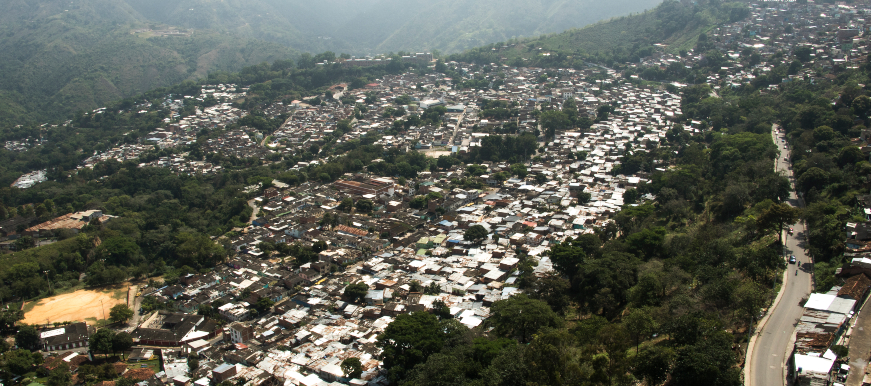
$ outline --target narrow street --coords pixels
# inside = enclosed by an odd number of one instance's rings
[[[255,199],[252,199],[248,201],[248,205],[253,209],[252,213],[248,222],[248,225],[251,225],[252,222],[257,219],[257,214],[259,210],[259,208],[256,204],[256,203]]]
[[[793,224],[794,235],[785,235],[785,246],[784,259],[791,255],[796,255],[797,264],[788,264],[778,298],[766,316],[760,322],[759,329],[749,343],[745,366],[745,381],[747,386],[780,386],[785,384],[787,357],[792,350],[795,324],[801,316],[803,311],[802,299],[808,296],[811,290],[813,263],[805,253],[806,231],[803,223]],[[794,180],[789,163],[789,149],[784,148],[785,144],[783,134],[776,131],[778,126],[774,125],[773,139],[781,151],[781,156],[776,161],[776,170],[785,172],[791,183],[794,188]],[[803,206],[793,189],[787,202],[794,207]]]
[[[137,327],[139,323],[142,316],[140,313],[141,304],[143,296],[137,296],[135,295],[141,291],[141,285],[134,285],[130,287],[132,293],[131,300],[129,306],[134,312],[133,316],[128,323],[128,325],[131,329],[131,330]]]

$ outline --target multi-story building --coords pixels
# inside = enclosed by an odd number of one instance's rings
[[[246,325],[242,323],[236,322],[228,325],[229,339],[234,343],[244,343],[249,340],[254,338],[254,329],[250,325]]]

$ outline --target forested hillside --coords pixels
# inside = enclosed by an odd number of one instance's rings
[[[519,36],[535,36],[579,27],[612,17],[650,9],[659,4],[661,0],[570,1],[566,0],[508,1],[485,0],[481,1],[454,0],[422,1],[377,0],[357,1],[334,0],[319,2],[262,0],[246,1],[232,0],[217,2],[198,0],[187,0],[179,2],[160,1],[152,2],[127,1],[131,7],[149,19],[159,22],[192,28],[231,31],[239,34],[282,43],[307,52],[319,52],[327,49],[356,55],[402,51],[423,51],[438,50],[449,53]]]
[[[573,67],[581,66],[586,61],[601,63],[610,66],[616,63],[632,63],[655,52],[654,44],[665,44],[668,51],[676,52],[693,48],[700,35],[719,23],[730,22],[742,19],[748,15],[746,5],[740,3],[696,2],[690,5],[675,1],[666,1],[652,10],[636,15],[619,17],[581,28],[535,38],[507,40],[502,43],[487,45],[459,54],[451,56],[451,60],[482,63],[502,63],[512,65],[521,65]]]
[[[353,42],[376,52],[435,50],[452,53],[487,44],[524,36],[529,37],[581,27],[607,18],[653,9],[661,0],[626,0],[600,1],[538,0],[534,1],[500,0],[467,1],[463,0],[418,1],[382,0],[370,10],[345,24],[338,33]]]
[[[4,108],[0,118],[0,124],[7,125],[27,123],[27,118],[34,120],[60,119],[80,110],[88,110],[125,97],[160,87],[202,77],[213,70],[237,70],[246,65],[290,57],[295,52],[281,45],[204,31],[196,32],[191,36],[158,37],[147,34],[131,34],[133,28],[147,28],[135,11],[118,2],[81,2],[65,6],[59,2],[48,1],[35,4],[13,3],[12,12],[6,12],[0,27],[0,50],[5,53],[0,58],[0,107]]]
[[[659,0],[621,0],[612,2],[551,0],[524,2],[441,0],[437,2],[380,0],[355,1],[337,0],[322,2],[255,0],[156,2],[87,0],[70,3],[57,0],[30,2],[15,0],[4,7],[0,20],[0,95],[0,126],[65,118],[75,111],[93,109],[112,101],[185,80],[202,78],[211,71],[236,71],[247,65],[297,57],[297,51],[318,52],[327,51],[360,55],[403,51],[455,51],[519,36],[531,36],[582,26],[608,17],[642,11],[657,4]],[[178,31],[178,36],[160,36],[165,31]]]
[[[345,39],[336,35],[336,31],[341,28],[359,13],[364,12],[377,2],[372,0],[362,1],[329,0],[316,2],[297,0],[282,1],[270,0],[230,0],[218,2],[205,0],[188,0],[178,1],[160,0],[147,2],[127,0],[127,4],[150,22],[202,30],[218,31],[223,33],[277,43],[302,51],[313,53],[329,50],[338,52],[361,53],[360,47],[354,47]]]

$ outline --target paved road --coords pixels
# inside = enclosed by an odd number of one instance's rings
[[[133,301],[130,306],[134,313],[133,317],[131,319],[128,323],[129,328],[134,329],[138,326],[140,322],[143,315],[140,312],[141,304],[143,297],[141,296],[134,296],[142,290],[140,285],[136,285],[132,287],[134,294]]]
[[[788,265],[786,276],[787,280],[782,286],[782,295],[769,316],[764,326],[757,334],[755,344],[752,349],[746,382],[747,386],[779,386],[785,384],[786,364],[787,355],[791,352],[795,325],[803,312],[801,300],[810,294],[812,279],[812,263],[805,253],[804,247],[806,231],[802,223],[792,225],[795,235],[787,235],[785,256],[795,255],[800,264]],[[783,149],[784,143],[782,133],[775,133],[775,140],[782,153],[776,164],[779,171],[784,171],[794,184],[792,172],[788,166],[788,149]],[[792,206],[802,206],[795,193],[791,190],[789,201]]]

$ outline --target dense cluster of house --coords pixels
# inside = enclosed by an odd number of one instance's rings
[[[511,127],[512,132],[539,132],[540,145],[547,149],[526,164],[528,174],[503,180],[494,176],[512,169],[508,162],[481,162],[486,174],[470,175],[464,165],[422,173],[410,183],[363,173],[347,174],[332,183],[307,182],[297,186],[264,189],[254,201],[256,215],[250,226],[227,235],[220,240],[234,252],[233,258],[210,273],[181,276],[177,282],[146,294],[166,309],[149,314],[132,333],[137,345],[133,358],[162,357],[163,371],[139,378],[146,383],[207,386],[227,380],[248,386],[271,385],[384,384],[376,338],[398,315],[443,306],[461,323],[472,328],[487,320],[490,305],[517,293],[518,265],[524,257],[536,261],[536,276],[553,271],[546,251],[554,244],[606,225],[625,203],[626,192],[649,179],[650,169],[622,175],[613,172],[626,157],[658,146],[673,126],[669,119],[681,115],[681,97],[669,91],[644,89],[620,80],[625,75],[604,67],[551,70],[497,66],[488,68],[449,62],[463,77],[455,80],[437,73],[388,75],[354,91],[342,84],[332,89],[334,98],[318,105],[277,102],[263,111],[271,119],[286,113],[288,118],[268,139],[246,127],[205,141],[203,152],[263,160],[271,154],[291,154],[335,141],[335,146],[368,136],[384,147],[461,154],[482,145],[483,139]],[[869,30],[861,12],[853,5],[770,3],[751,6],[751,18],[712,30],[707,37],[731,59],[737,59],[745,47],[766,55],[793,45],[811,47],[810,61],[835,69],[853,66],[866,50],[854,41]],[[795,351],[791,357],[791,376],[806,385],[832,381],[841,371],[831,346],[848,342],[853,314],[864,301],[871,286],[871,232],[866,222],[848,224],[847,249],[853,263],[838,273],[845,284],[809,298],[796,329]],[[106,159],[130,160],[155,146],[166,148],[189,144],[201,130],[221,129],[245,114],[227,103],[246,94],[234,85],[203,86],[201,98],[214,97],[219,103],[187,117],[176,116],[147,136],[145,144],[124,145],[87,159],[84,167]],[[585,131],[561,131],[545,139],[537,118],[540,109],[562,109],[571,98],[582,116],[595,116],[598,108],[607,104],[612,112]],[[737,87],[773,70],[773,63],[750,66],[730,65],[706,79],[714,88]],[[179,173],[204,174],[220,172],[220,166],[180,155],[156,159],[140,166],[168,167]],[[683,56],[659,53],[636,64],[640,67],[690,66],[705,60],[704,53],[690,52]],[[435,106],[444,106],[446,113],[439,123],[405,126],[394,123]],[[313,251],[312,260],[295,267],[272,248],[287,243]],[[45,350],[67,349],[58,337],[82,335],[80,326],[43,337]],[[454,85],[500,72],[499,83],[482,90],[462,89]],[[351,357],[360,359],[364,370],[359,379],[346,379],[340,363]],[[360,282],[369,288],[360,300],[346,297],[345,288]],[[484,240],[465,240],[465,231],[478,224],[488,232]],[[484,104],[501,103],[514,113],[491,117]],[[451,182],[461,177],[477,180],[484,189],[464,189]],[[378,58],[343,60],[342,65],[371,66]],[[185,97],[164,102],[174,113],[184,107]],[[190,356],[199,358],[200,367],[190,370],[186,364]],[[818,76],[807,69],[783,78]],[[341,203],[371,202],[365,211]],[[350,131],[337,132],[340,120],[350,120]],[[58,226],[55,221],[28,230],[38,232]],[[296,164],[301,170],[321,162],[317,159]],[[702,131],[701,122],[692,122],[685,130]],[[81,361],[75,355],[45,362]],[[424,194],[428,196],[422,208],[412,202]],[[432,60],[431,56],[417,55],[407,60]],[[259,311],[264,298],[274,307]],[[791,62],[796,53],[786,51],[784,61]],[[788,24],[793,32],[778,33]]]
[[[739,87],[763,75],[770,76],[776,66],[789,65],[796,60],[806,64],[795,72],[783,75],[777,82],[788,82],[793,79],[815,79],[823,76],[833,78],[839,71],[861,65],[868,54],[867,46],[861,43],[863,35],[871,30],[871,20],[867,19],[865,6],[861,4],[810,2],[799,4],[792,2],[763,2],[750,5],[750,17],[737,22],[723,25],[708,32],[708,42],[727,59],[734,63],[724,65],[718,72],[710,74],[706,80],[716,91],[722,87]],[[695,52],[690,49],[686,56],[661,51],[629,68],[641,68],[658,67],[663,70],[668,70],[670,66],[685,66],[689,68],[706,60],[706,52]],[[746,53],[748,49],[766,58],[781,51],[784,56],[776,61],[765,63],[752,63],[748,66],[738,63],[739,59],[747,61]],[[797,55],[796,50],[803,47],[805,54]],[[825,70],[818,73],[814,68]]]
[[[97,163],[109,160],[124,161],[137,159],[146,151],[157,149],[182,147],[194,143],[200,131],[220,129],[236,121],[248,113],[232,106],[230,102],[246,95],[247,89],[237,89],[235,84],[202,85],[200,96],[182,96],[182,99],[173,99],[169,95],[162,105],[169,109],[172,117],[165,118],[166,127],[158,128],[147,134],[142,143],[122,144],[102,152],[97,152],[80,163],[79,169],[94,167]],[[220,171],[220,166],[214,167],[209,163],[199,160],[191,160],[179,155],[158,158],[150,161],[141,163],[139,167],[165,167],[182,174],[212,174]],[[196,100],[201,102],[206,98],[214,98],[216,104],[202,109],[198,106],[193,115],[182,117],[179,112],[185,105],[185,100]],[[146,113],[148,109],[139,111],[139,113]]]

